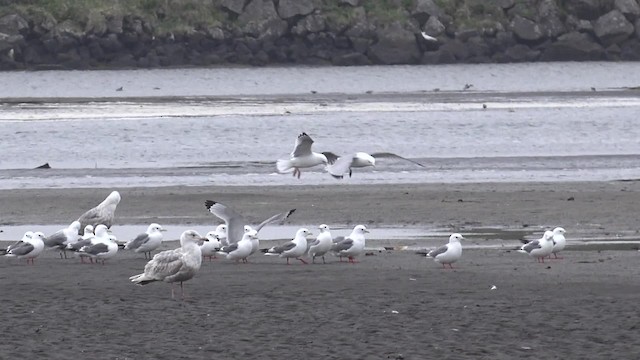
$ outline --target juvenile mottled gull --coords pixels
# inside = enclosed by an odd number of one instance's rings
[[[125,244],[124,249],[128,250],[132,250],[137,253],[143,252],[146,259],[151,259],[151,252],[157,249],[161,245],[163,237],[162,232],[166,230],[160,225],[156,223],[151,223],[148,227],[145,233],[140,234],[133,239],[129,241]]]
[[[46,248],[54,248],[60,250],[60,258],[67,258],[66,249],[67,245],[77,242],[80,238],[79,232],[81,225],[79,221],[74,221],[66,228],[59,230],[45,239],[44,242]]]
[[[34,259],[43,251],[44,247],[44,243],[45,235],[41,232],[36,232],[30,237],[25,237],[18,243],[13,245],[7,252],[5,256],[12,257],[16,257],[19,259],[26,259],[28,263],[34,264]]]
[[[557,253],[558,253],[564,249],[566,245],[566,239],[564,235],[565,233],[565,229],[561,227],[557,227],[553,230],[552,243],[553,241],[553,246],[552,255],[553,253],[555,259],[562,259],[562,257],[558,257]]]
[[[205,206],[209,212],[221,219],[224,220],[227,227],[227,240],[230,245],[241,240],[245,232],[244,226],[249,224],[248,223],[245,218],[227,206],[218,202],[210,200],[205,200]],[[274,215],[260,223],[257,227],[253,228],[258,232],[266,225],[272,223],[283,223],[290,215],[294,213],[296,209],[292,209],[286,212]]]
[[[444,265],[448,265],[452,270],[453,268],[452,264],[459,260],[462,254],[462,247],[460,241],[465,239],[460,233],[455,233],[449,236],[449,243],[442,246],[429,252],[426,256],[433,258],[435,262],[442,264],[443,268],[447,267]]]
[[[94,227],[100,224],[104,224],[109,229],[113,224],[114,216],[116,208],[120,201],[121,197],[118,191],[113,191],[105,200],[95,207],[89,210],[79,217],[78,220],[81,224],[81,228],[83,228],[87,225],[93,225]]]
[[[552,253],[553,249],[553,243],[550,239],[554,236],[552,231],[545,231],[541,239],[537,240],[531,241],[523,245],[518,251],[529,254],[532,257],[536,258],[536,261],[539,262],[544,263],[544,257],[548,256]]]
[[[207,240],[206,238],[202,238],[198,232],[194,230],[188,230],[183,232],[180,238],[181,247],[177,249],[164,251],[157,254],[146,265],[144,269],[144,273],[129,277],[131,281],[137,284],[142,285],[157,281],[171,282],[172,298],[174,298],[174,292],[173,283],[179,282],[180,284],[182,299],[184,299],[184,293],[183,282],[189,280],[194,277],[201,266],[202,260],[202,254],[198,242]]]
[[[307,240],[307,236],[312,234],[308,229],[304,228],[300,228],[296,233],[295,238],[291,241],[285,243],[281,245],[270,248],[264,255],[275,255],[286,258],[287,264],[290,264],[289,259],[294,258],[300,261],[305,264],[308,264],[305,260],[301,258],[307,251],[308,245]]]
[[[358,152],[354,154],[342,156],[339,156],[331,152],[322,152],[328,160],[329,164],[326,169],[334,178],[343,178],[345,174],[352,176],[352,168],[359,168],[373,166],[375,167],[376,163],[376,158],[382,158],[382,157],[399,159],[410,162],[424,168],[424,165],[417,162],[392,153],[385,152],[369,154],[364,152]]]
[[[311,148],[314,141],[313,141],[309,135],[303,132],[297,138],[292,152],[288,160],[277,160],[276,164],[278,172],[283,173],[289,172],[293,169],[293,176],[300,178],[301,173],[300,168],[307,168],[328,163],[327,157],[324,154],[313,152]]]
[[[365,238],[364,234],[369,232],[365,225],[356,225],[349,236],[338,242],[334,242],[331,249],[335,254],[341,258],[344,257],[348,257],[350,263],[356,263],[355,257],[359,256],[364,252],[365,244]]]
[[[330,250],[333,244],[333,239],[328,225],[324,224],[319,225],[320,233],[313,242],[309,243],[308,255],[312,258],[312,262],[315,263],[316,256],[322,257],[322,262],[326,264],[324,255]]]
[[[257,232],[254,230],[245,233],[240,241],[229,245],[222,248],[218,253],[222,255],[226,256],[227,259],[231,260],[247,262],[246,258],[251,255],[252,247],[252,241],[258,238]]]

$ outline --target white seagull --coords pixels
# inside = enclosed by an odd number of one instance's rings
[[[296,233],[295,238],[291,241],[285,243],[281,245],[270,248],[264,255],[278,256],[286,258],[288,266],[290,264],[289,259],[293,258],[297,259],[306,265],[307,263],[305,260],[301,258],[307,251],[308,245],[307,240],[307,236],[312,234],[308,229],[304,228],[300,228]]]
[[[358,152],[354,154],[342,156],[339,156],[331,152],[322,152],[327,158],[329,163],[326,168],[327,172],[334,177],[342,179],[346,173],[351,177],[353,168],[374,167],[376,166],[376,158],[392,158],[399,159],[410,162],[421,167],[425,166],[417,162],[392,153],[385,152],[369,154],[364,152]]]
[[[550,239],[554,236],[552,231],[545,231],[541,239],[528,242],[523,245],[518,251],[529,254],[532,257],[536,258],[536,261],[539,262],[544,263],[544,257],[548,256],[552,253],[553,249],[553,243]]]
[[[224,221],[226,225],[226,239],[229,244],[235,243],[241,240],[245,232],[245,227],[248,223],[245,218],[226,205],[210,200],[205,200],[205,206],[208,211]],[[291,210],[271,216],[271,217],[261,222],[258,226],[254,228],[258,233],[265,225],[272,223],[278,223],[282,224],[290,215],[294,213],[296,209],[291,209]]]
[[[140,285],[145,285],[152,282],[161,281],[171,283],[172,299],[174,298],[174,292],[173,283],[178,282],[180,283],[182,298],[184,301],[184,293],[183,282],[193,278],[201,266],[202,260],[202,255],[198,243],[202,240],[207,241],[205,237],[204,240],[196,230],[188,230],[183,232],[180,238],[181,247],[177,249],[164,251],[157,254],[145,265],[144,273],[132,276],[129,279],[133,282]]]
[[[78,220],[81,224],[81,228],[83,228],[89,224],[95,226],[103,223],[109,229],[113,224],[115,211],[117,206],[121,200],[121,197],[118,191],[113,191],[105,200],[95,207],[89,210],[79,217]]]
[[[327,157],[324,154],[313,152],[311,148],[314,141],[313,141],[309,135],[303,132],[297,137],[294,149],[290,155],[290,159],[286,160],[277,160],[276,164],[278,172],[282,173],[286,173],[293,170],[293,176],[300,178],[301,174],[300,168],[309,168],[314,166],[323,164],[327,165],[328,163]]]
[[[89,224],[90,225],[86,225],[83,231],[83,233],[81,237],[81,240],[85,240],[89,239],[95,235],[94,232],[94,226]]]
[[[31,264],[34,264],[34,259],[43,251],[44,247],[44,243],[45,235],[41,232],[34,232],[31,237],[24,236],[22,240],[16,244],[12,245],[5,255],[9,257],[16,257],[19,259],[26,259],[27,263],[31,262]]]
[[[350,263],[356,263],[355,257],[359,256],[364,252],[365,244],[365,238],[364,234],[369,232],[365,225],[356,225],[349,236],[333,244],[331,249],[335,254],[341,258],[344,257],[348,257]]]
[[[216,258],[216,252],[220,250],[222,246],[220,239],[220,235],[215,231],[209,231],[204,237],[209,241],[205,241],[199,244],[203,258],[209,258],[209,262]]]
[[[553,246],[552,255],[553,253],[555,259],[562,259],[562,257],[558,257],[557,254],[558,253],[564,249],[566,245],[566,240],[564,235],[565,233],[565,229],[561,227],[557,227],[553,230],[552,243],[553,241]]]
[[[17,246],[26,241],[33,238],[34,232],[30,231],[28,231],[24,233],[22,238],[9,245],[6,249],[4,249],[2,254],[5,255],[12,249]]]
[[[252,246],[252,241],[258,238],[257,231],[253,230],[245,233],[240,241],[224,247],[217,253],[223,255],[228,259],[231,260],[247,262],[246,259],[251,254]]]
[[[452,264],[459,260],[462,255],[462,247],[460,241],[465,239],[460,233],[455,233],[449,236],[449,243],[442,246],[429,252],[427,256],[432,258],[438,263],[442,264],[443,268],[447,267],[444,265],[449,265],[450,268],[453,269]]]
[[[322,223],[319,227],[320,232],[314,241],[309,244],[308,255],[312,258],[312,262],[315,263],[316,256],[322,257],[322,262],[326,264],[324,255],[330,250],[333,244],[333,239],[328,225]]]
[[[87,255],[92,259],[96,259],[96,261],[101,260],[103,266],[105,264],[105,260],[114,257],[118,250],[118,246],[114,239],[109,235],[105,226],[101,224],[96,229],[96,235],[93,239],[91,244],[84,246],[78,250],[80,256]]]
[[[132,250],[137,253],[143,252],[146,259],[151,259],[151,252],[157,249],[161,245],[163,238],[162,232],[167,231],[162,226],[156,223],[151,223],[148,227],[145,233],[140,234],[135,238],[129,241],[125,244],[124,249],[128,250]]]
[[[77,242],[80,238],[79,232],[81,225],[79,221],[74,221],[66,228],[59,230],[45,239],[44,242],[46,248],[55,248],[59,250],[61,258],[67,258],[66,247],[68,244]]]

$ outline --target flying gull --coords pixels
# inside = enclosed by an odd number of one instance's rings
[[[244,226],[248,224],[244,217],[225,205],[211,200],[205,200],[205,207],[213,214],[224,221],[227,227],[227,242],[230,244],[237,242],[242,238],[245,231]],[[282,224],[296,209],[292,209],[286,212],[277,214],[265,220],[256,227],[253,228],[258,232],[266,225],[270,223],[278,223]]]
[[[344,257],[348,257],[350,263],[356,263],[355,257],[359,256],[364,252],[365,244],[365,238],[364,234],[369,232],[365,225],[357,225],[352,231],[350,235],[338,242],[334,242],[331,249],[335,254],[341,258]]]
[[[376,163],[376,158],[390,158],[399,159],[410,162],[421,167],[425,166],[417,162],[389,152],[382,152],[370,154],[363,152],[358,152],[354,154],[342,156],[338,156],[337,154],[330,152],[322,152],[327,157],[329,164],[326,168],[327,170],[333,177],[341,179],[347,174],[351,177],[353,168],[359,168],[372,166],[375,167]]]
[[[44,243],[45,235],[41,232],[34,232],[31,237],[24,236],[22,240],[16,244],[12,245],[5,255],[5,256],[10,257],[16,257],[19,259],[26,259],[27,263],[31,262],[31,264],[34,264],[34,259],[43,251],[44,247]]]
[[[308,255],[312,258],[312,262],[315,263],[316,256],[322,257],[322,262],[326,264],[324,255],[330,250],[333,244],[333,239],[328,225],[322,224],[318,227],[320,230],[320,232],[314,241],[309,244]]]
[[[448,244],[442,246],[429,252],[426,256],[433,258],[435,262],[442,264],[444,270],[447,267],[444,265],[449,265],[449,268],[453,269],[452,264],[459,260],[462,255],[462,247],[460,241],[465,239],[460,233],[455,233],[450,235]]]
[[[565,233],[565,229],[561,227],[556,227],[553,231],[552,241],[553,245],[552,255],[553,254],[554,255],[554,259],[562,259],[562,257],[558,257],[557,253],[558,253],[564,249],[566,245],[566,240],[564,235]]]
[[[288,266],[290,264],[289,259],[294,258],[300,261],[305,264],[308,264],[305,260],[301,258],[307,251],[308,245],[307,240],[307,236],[312,234],[308,229],[304,228],[300,228],[296,233],[295,238],[291,241],[285,243],[281,245],[270,248],[264,255],[274,255],[286,258]]]
[[[276,164],[278,172],[282,173],[286,173],[293,170],[293,176],[300,178],[301,174],[300,168],[309,168],[314,166],[323,164],[327,165],[328,163],[327,157],[324,154],[313,152],[311,148],[314,141],[313,141],[309,135],[303,132],[298,136],[293,150],[288,160],[277,160]]]
[[[83,228],[89,224],[95,226],[103,223],[109,229],[113,224],[115,210],[121,199],[121,197],[118,191],[113,191],[105,200],[95,207],[89,210],[79,217],[78,220],[81,224],[81,228]]]
[[[183,232],[180,238],[181,247],[177,249],[164,251],[157,254],[145,265],[144,273],[132,276],[129,279],[133,282],[140,285],[145,285],[152,282],[161,281],[171,283],[172,299],[174,298],[174,288],[173,283],[179,282],[180,284],[182,298],[184,301],[184,293],[183,282],[189,280],[194,277],[201,266],[202,260],[202,254],[198,243],[203,240],[207,242],[207,239],[202,237],[196,230],[188,230]]]
[[[68,244],[77,242],[80,238],[79,232],[81,225],[79,221],[74,221],[66,228],[59,230],[45,239],[44,242],[46,248],[54,248],[60,250],[60,258],[67,258],[66,249]]]
[[[156,223],[151,223],[148,227],[145,233],[141,233],[135,238],[129,241],[125,244],[124,249],[128,250],[132,250],[137,253],[143,252],[146,259],[151,259],[151,252],[157,249],[161,245],[163,238],[162,232],[166,231],[162,226]]]
[[[258,238],[257,231],[253,230],[245,233],[240,241],[229,245],[222,248],[218,253],[225,256],[229,260],[234,260],[237,262],[241,260],[244,262],[247,262],[246,258],[251,255],[252,247],[252,241]]]
[[[544,257],[550,256],[553,250],[553,241],[552,243],[553,231],[545,231],[541,239],[528,242],[523,245],[518,251],[529,254],[531,257],[535,257],[537,262],[544,263]]]

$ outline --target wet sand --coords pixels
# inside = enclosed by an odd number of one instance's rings
[[[526,255],[507,249],[465,250],[456,270],[441,270],[439,265],[410,251],[376,251],[352,266],[329,256],[327,265],[285,264],[283,259],[256,255],[246,266],[221,260],[206,261],[196,278],[186,283],[187,301],[171,301],[169,284],[157,283],[142,287],[131,284],[127,278],[142,271],[145,261],[141,255],[123,252],[105,265],[82,265],[76,259],[60,260],[55,252],[46,252],[32,267],[13,259],[0,259],[1,302],[4,312],[0,357],[66,359],[75,356],[109,359],[244,358],[403,359],[632,358],[640,351],[637,336],[638,251],[565,251],[565,259],[538,264]],[[306,187],[181,187],[120,189],[123,199],[115,216],[120,224],[145,224],[156,219],[184,225],[215,222],[202,204],[206,198],[229,204],[253,220],[279,210],[298,208],[288,223],[301,225],[366,223],[372,230],[383,225],[411,226],[417,224],[450,227],[452,231],[494,226],[525,229],[561,225],[567,229],[567,238],[586,229],[614,239],[618,232],[636,233],[640,185],[632,182],[417,185]],[[67,223],[101,200],[113,189],[0,190],[2,224],[36,224]]]

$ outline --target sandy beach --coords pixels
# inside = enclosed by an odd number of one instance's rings
[[[205,262],[195,279],[185,283],[188,298],[185,302],[171,300],[169,284],[157,283],[142,287],[131,284],[127,278],[142,271],[145,261],[141,255],[123,252],[103,266],[82,264],[76,259],[60,260],[56,252],[45,252],[32,267],[14,259],[0,260],[1,300],[5,313],[0,354],[9,358],[66,359],[75,356],[105,359],[248,358],[398,359],[633,358],[640,350],[635,338],[639,267],[637,251],[566,251],[563,259],[540,264],[525,255],[506,248],[465,250],[455,270],[442,270],[438,264],[410,251],[373,252],[354,265],[339,262],[331,256],[327,265],[286,264],[283,259],[257,255],[246,266],[221,259]],[[365,223],[368,227],[425,225],[450,228],[452,232],[493,226],[530,231],[560,225],[566,228],[569,241],[585,233],[615,239],[617,234],[637,235],[637,206],[640,194],[638,181],[578,183],[511,183],[391,185],[377,186],[203,187],[121,188],[122,199],[116,214],[117,224],[145,224],[157,219],[181,225],[218,223],[203,207],[205,198],[227,203],[251,219],[291,208],[298,208],[288,223],[301,225]],[[67,223],[102,200],[112,189],[0,190],[2,225]],[[162,245],[167,248],[177,245],[171,242]]]

